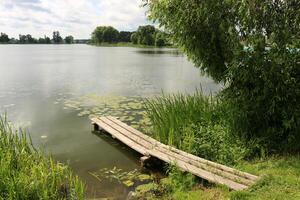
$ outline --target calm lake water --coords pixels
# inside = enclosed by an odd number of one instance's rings
[[[115,181],[106,179],[99,181],[89,173],[104,168],[119,168],[125,171],[130,171],[134,169],[139,169],[139,159],[138,155],[107,136],[98,136],[91,133],[90,121],[88,115],[92,112],[87,110],[82,111],[84,106],[89,107],[91,111],[94,106],[92,102],[107,106],[112,100],[114,109],[118,109],[118,98],[142,98],[165,93],[191,93],[201,87],[206,94],[217,91],[220,87],[209,78],[202,76],[185,57],[174,49],[143,49],[119,47],[96,47],[85,45],[0,45],[0,109],[2,113],[7,111],[9,119],[17,126],[23,127],[29,131],[35,146],[41,147],[46,151],[51,153],[56,160],[70,164],[71,168],[87,183],[88,197],[112,197],[123,199],[130,189]],[[106,112],[99,108],[94,114]]]

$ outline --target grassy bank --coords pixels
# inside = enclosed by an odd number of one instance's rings
[[[184,174],[176,170],[169,174],[169,177],[160,181],[160,183],[154,183],[138,187],[136,192],[138,199],[145,199],[188,200],[229,200],[227,199],[236,200],[263,200],[267,199],[278,200],[296,200],[300,199],[300,155],[285,155],[287,156],[270,157],[266,158],[254,159],[251,161],[240,161],[235,167],[254,174],[258,174],[263,177],[261,181],[247,190],[238,192],[236,191],[230,191],[225,187],[213,185],[203,184],[203,182],[189,174]]]
[[[211,184],[190,174],[183,173],[179,171],[174,167],[169,166],[169,177],[157,183],[154,183],[139,187],[136,191],[138,198],[149,199],[177,199],[181,200],[216,199],[250,200],[263,199],[300,199],[300,155],[264,155],[264,149],[255,141],[244,141],[231,134],[231,116],[230,107],[218,97],[207,97],[202,95],[200,91],[192,95],[166,95],[152,99],[147,102],[147,113],[152,123],[152,128],[149,133],[154,137],[162,142],[207,159],[221,163],[263,177],[258,183],[245,191],[239,192],[231,191],[225,187]]]
[[[84,199],[84,185],[71,171],[68,167],[60,163],[55,162],[52,158],[43,154],[32,146],[28,137],[21,131],[14,131],[13,129],[8,123],[5,118],[0,118],[0,195],[0,199],[10,200],[21,199],[54,199],[52,200],[61,199]]]

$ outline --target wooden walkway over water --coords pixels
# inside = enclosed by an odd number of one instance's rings
[[[100,117],[91,119],[95,130],[99,130],[101,129],[112,135],[112,137],[117,139],[126,145],[143,155],[140,161],[144,161],[152,157],[156,158],[165,162],[176,165],[179,168],[184,171],[189,172],[210,182],[225,185],[234,190],[241,190],[246,189],[257,181],[259,177],[248,173],[242,172],[232,168],[206,160],[202,158],[193,155],[161,143],[120,121],[113,117]]]

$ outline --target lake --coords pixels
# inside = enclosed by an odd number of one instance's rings
[[[51,153],[56,160],[69,164],[76,174],[78,174],[87,185],[88,197],[113,197],[123,199],[131,189],[116,181],[107,179],[99,180],[90,173],[105,168],[109,169],[114,168],[129,171],[140,168],[139,155],[107,136],[92,134],[89,116],[106,114],[119,115],[123,121],[134,121],[139,118],[142,108],[139,103],[145,98],[150,98],[155,95],[174,93],[191,93],[201,87],[204,93],[209,94],[217,91],[221,88],[211,79],[202,75],[184,56],[175,49],[146,49],[119,47],[97,47],[85,45],[0,45],[0,109],[1,113],[7,112],[8,118],[18,127],[22,127],[29,131],[34,145]]]

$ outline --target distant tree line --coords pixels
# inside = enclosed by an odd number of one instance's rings
[[[18,39],[14,38],[9,38],[9,36],[7,34],[3,33],[0,34],[0,43],[5,44],[70,44],[74,43],[74,37],[70,35],[71,36],[67,36],[63,39],[60,35],[59,31],[55,31],[54,30],[53,35],[51,40],[50,37],[45,36],[40,38],[35,38],[30,35],[31,34],[24,35],[20,34]]]
[[[161,47],[165,46],[170,45],[169,39],[168,38],[168,34],[158,29],[151,25],[148,25],[144,26],[139,26],[138,30],[133,32],[125,31],[121,31],[119,32],[118,30],[111,26],[99,26],[94,30],[92,34],[91,43],[95,44],[110,43],[116,43],[121,42],[130,43],[149,46],[154,46]]]

